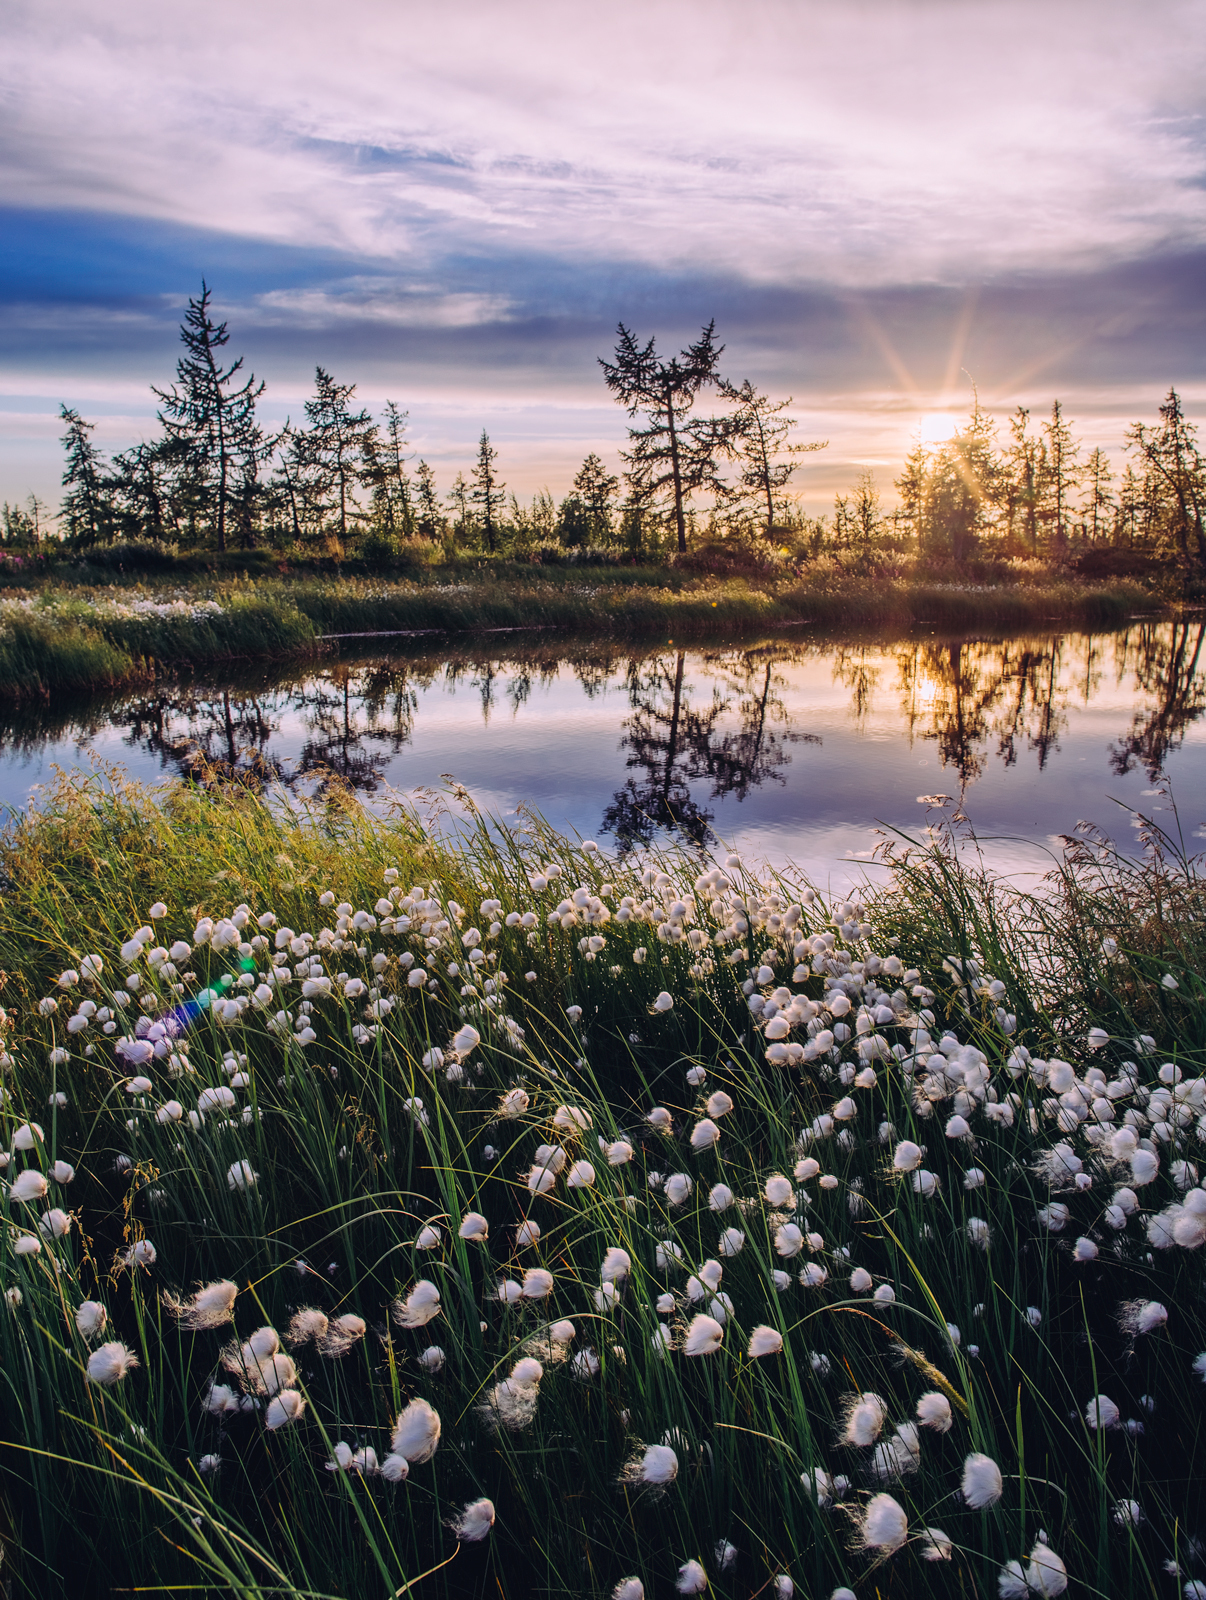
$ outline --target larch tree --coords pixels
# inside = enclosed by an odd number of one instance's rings
[[[337,512],[339,539],[346,542],[349,519],[356,520],[361,514],[355,491],[371,479],[379,440],[377,426],[366,409],[352,410],[356,385],[339,383],[321,366],[316,368],[315,395],[304,407],[309,425],[304,435],[295,436],[314,497],[321,503],[329,505]]]
[[[470,488],[462,473],[458,472],[446,498],[455,511],[454,533],[463,540],[469,537],[473,524],[469,506]]]
[[[410,458],[406,450],[406,436],[408,425],[408,413],[400,410],[395,401],[387,400],[380,441],[371,467],[374,498],[386,530],[390,535],[397,531],[408,537],[413,533],[415,524],[410,478],[405,465]]]
[[[1086,497],[1081,511],[1092,543],[1095,547],[1112,525],[1115,504],[1111,491],[1113,476],[1107,453],[1100,447],[1095,447],[1088,457],[1084,477]]]
[[[1061,402],[1057,398],[1053,403],[1051,417],[1043,426],[1043,440],[1046,450],[1046,513],[1052,524],[1052,547],[1061,556],[1067,548],[1067,519],[1072,494],[1081,481],[1083,470],[1079,463],[1080,447],[1064,414]]]
[[[715,419],[690,416],[701,390],[718,382],[718,363],[724,347],[715,345],[714,320],[704,327],[698,340],[665,363],[657,357],[654,337],[641,347],[630,329],[620,323],[613,363],[600,358],[606,384],[631,419],[643,414],[647,425],[629,429],[630,450],[624,453],[631,490],[646,504],[668,495],[672,504],[679,553],[686,553],[686,503],[692,494],[708,488],[721,492],[716,456],[724,441]]]
[[[61,403],[60,416],[66,430],[61,440],[67,457],[61,483],[66,491],[62,504],[62,517],[72,542],[79,545],[95,545],[111,535],[113,519],[103,455],[91,441],[95,424],[88,422],[75,410]]]
[[[178,362],[176,383],[168,390],[152,389],[164,408],[158,413],[178,467],[191,481],[194,491],[207,507],[219,551],[225,551],[229,508],[248,473],[247,456],[256,457],[264,438],[255,421],[255,405],[266,386],[252,375],[236,383],[244,365],[242,355],[228,365],[221,353],[230,340],[226,322],[215,323],[210,315],[212,292],[203,279],[201,296],[190,300],[180,335],[186,351]]]
[[[765,534],[768,539],[773,537],[777,505],[781,505],[783,493],[797,465],[796,457],[826,448],[829,441],[787,444],[788,435],[797,422],[784,414],[792,403],[791,397],[776,403],[757,391],[747,378],[739,387],[722,378],[717,379],[719,393],[736,408],[725,420],[721,443],[727,455],[740,463],[734,497],[753,497],[765,506]]]
[[[591,542],[610,539],[613,528],[613,510],[619,487],[619,478],[609,473],[598,455],[592,451],[585,459],[573,481],[573,488],[584,509],[590,530]]]
[[[468,497],[481,511],[482,527],[490,552],[495,552],[500,512],[505,505],[505,484],[498,479],[496,468],[497,452],[490,443],[487,432],[483,429],[479,443],[478,456],[471,473],[472,485]]]
[[[443,522],[439,504],[434,471],[424,459],[420,459],[416,471],[416,485],[417,519],[419,531],[431,540],[438,539]]]
[[[1127,435],[1128,447],[1136,452],[1144,462],[1149,476],[1155,480],[1167,504],[1166,520],[1178,553],[1185,564],[1206,567],[1206,463],[1197,445],[1197,428],[1185,418],[1181,399],[1174,386],[1159,409],[1160,425],[1153,429],[1139,422],[1133,425]]]

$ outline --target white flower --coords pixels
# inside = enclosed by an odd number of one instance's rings
[[[779,1174],[773,1174],[766,1179],[764,1187],[764,1195],[769,1205],[778,1208],[794,1208],[796,1197],[791,1182],[785,1177]]]
[[[245,1160],[241,1160],[232,1164],[227,1173],[227,1183],[231,1191],[246,1192],[256,1185],[259,1175],[253,1171],[249,1162]]]
[[[973,1216],[967,1220],[966,1229],[968,1240],[973,1246],[986,1251],[991,1243],[989,1223],[983,1218]]]
[[[265,1428],[273,1431],[298,1421],[304,1412],[306,1403],[302,1395],[292,1388],[286,1388],[275,1394],[269,1402],[265,1415]]]
[[[629,1253],[621,1247],[611,1246],[606,1250],[600,1273],[601,1282],[617,1282],[628,1275],[631,1271],[632,1262]]]
[[[50,1169],[50,1176],[57,1184],[64,1185],[71,1183],[75,1176],[75,1168],[70,1164],[61,1160],[56,1160]]]
[[[217,1280],[205,1285],[195,1293],[191,1300],[182,1302],[168,1292],[163,1295],[164,1306],[179,1320],[181,1326],[193,1331],[216,1328],[231,1321],[233,1308],[238,1291],[237,1284],[228,1280]]]
[[[800,1228],[795,1223],[786,1223],[776,1231],[774,1239],[775,1250],[780,1257],[787,1259],[795,1256],[803,1249],[804,1237]]]
[[[1034,1594],[1049,1600],[1064,1593],[1068,1585],[1067,1571],[1062,1559],[1044,1543],[1038,1541],[1032,1549],[1026,1575],[1026,1583]]]
[[[641,1456],[634,1458],[627,1463],[621,1475],[624,1482],[663,1486],[673,1482],[677,1475],[679,1464],[675,1451],[667,1445],[649,1445]]]
[[[654,1001],[652,1009],[656,1012],[663,1013],[670,1011],[673,1007],[674,1003],[673,997],[666,991],[661,991]]]
[[[526,1269],[522,1283],[522,1294],[525,1299],[544,1299],[552,1292],[554,1282],[552,1273],[546,1269],[538,1267]]]
[[[735,1227],[729,1227],[721,1233],[718,1243],[718,1253],[725,1257],[733,1257],[740,1253],[745,1243],[745,1235],[743,1231]]]
[[[604,1143],[603,1150],[609,1165],[614,1167],[626,1164],[633,1159],[635,1152],[631,1143],[626,1140],[620,1140],[609,1143]]]
[[[1106,1395],[1100,1394],[1086,1403],[1085,1410],[1086,1421],[1090,1430],[1111,1429],[1118,1426],[1120,1419],[1120,1411],[1116,1403]]]
[[[708,1582],[705,1570],[698,1561],[692,1559],[680,1566],[676,1580],[676,1589],[678,1593],[688,1595],[701,1593],[706,1589]]]
[[[386,1455],[381,1465],[381,1476],[389,1482],[394,1483],[405,1481],[409,1473],[409,1464],[405,1458],[394,1452]]]
[[[937,1391],[929,1391],[921,1396],[916,1406],[916,1414],[920,1424],[940,1433],[947,1433],[952,1426],[953,1418],[950,1403],[945,1395]]]
[[[891,1495],[881,1493],[872,1497],[864,1511],[860,1526],[862,1541],[866,1547],[883,1550],[887,1554],[893,1553],[904,1545],[908,1534],[908,1522],[903,1508]]]
[[[513,1119],[520,1116],[530,1108],[530,1097],[523,1088],[512,1088],[504,1093],[501,1099],[499,1107],[499,1115],[505,1119]]]
[[[86,1338],[91,1339],[103,1332],[107,1324],[107,1312],[104,1306],[96,1301],[86,1300],[77,1308],[75,1320],[78,1331]]]
[[[441,1423],[439,1415],[429,1403],[422,1399],[413,1399],[398,1416],[391,1440],[391,1452],[404,1457],[411,1465],[420,1465],[430,1460],[438,1446],[441,1434]]]
[[[730,1207],[734,1202],[734,1196],[730,1187],[722,1182],[718,1182],[710,1188],[708,1201],[710,1209],[715,1212],[720,1212]]]
[[[723,1329],[721,1324],[712,1317],[702,1313],[696,1315],[688,1327],[683,1348],[686,1355],[693,1357],[711,1355],[720,1349],[723,1338]]]
[[[1075,1242],[1073,1249],[1073,1255],[1075,1260],[1082,1263],[1094,1260],[1099,1256],[1099,1249],[1095,1242],[1084,1236],[1080,1236]]]
[[[731,1098],[725,1091],[717,1090],[711,1094],[706,1103],[706,1110],[709,1117],[715,1118],[725,1116],[733,1110],[733,1102]]]
[[[906,1172],[911,1171],[918,1167],[922,1159],[922,1152],[919,1146],[910,1140],[902,1140],[897,1145],[893,1154],[893,1168],[898,1172]]]
[[[464,1217],[458,1229],[458,1235],[462,1240],[485,1243],[488,1238],[489,1228],[487,1219],[479,1213],[469,1212]]]
[[[1028,1592],[1026,1580],[1020,1561],[1011,1560],[1002,1567],[998,1575],[998,1594],[1001,1600],[1026,1600]]]
[[[634,1576],[622,1579],[616,1584],[612,1592],[611,1600],[645,1600],[645,1593],[643,1585],[640,1579]]]
[[[1133,1336],[1150,1334],[1167,1323],[1169,1312],[1162,1303],[1155,1301],[1131,1301],[1121,1306],[1119,1312],[1119,1323],[1123,1330]]]
[[[587,1188],[594,1185],[596,1176],[595,1169],[589,1161],[581,1159],[574,1162],[568,1172],[566,1181],[568,1189]]]
[[[966,1503],[974,1509],[984,1509],[996,1503],[1001,1497],[1003,1485],[1001,1472],[997,1463],[984,1454],[972,1453],[965,1460],[961,1488]]]
[[[665,1108],[660,1106],[655,1108],[647,1115],[646,1120],[655,1131],[668,1135],[673,1131],[673,1120],[670,1112]]]
[[[139,1365],[138,1357],[121,1341],[111,1341],[100,1346],[89,1355],[87,1366],[87,1378],[89,1382],[109,1386],[123,1380],[130,1370]]]
[[[952,1556],[952,1542],[949,1536],[940,1529],[927,1527],[920,1532],[922,1558],[928,1561],[950,1560]]]
[[[871,1289],[873,1280],[870,1274],[864,1269],[859,1267],[852,1272],[850,1278],[850,1288],[853,1294],[865,1294]]]
[[[516,1247],[520,1249],[529,1248],[538,1243],[541,1235],[539,1224],[529,1218],[518,1227],[516,1235]]]
[[[552,1119],[554,1128],[559,1132],[574,1138],[590,1127],[592,1120],[588,1112],[577,1106],[560,1105],[556,1110]]]
[[[495,1522],[495,1508],[493,1502],[487,1498],[482,1498],[466,1505],[458,1517],[450,1523],[451,1529],[459,1541],[476,1543],[483,1541],[488,1535]]]
[[[402,1303],[395,1302],[393,1309],[394,1320],[403,1328],[416,1329],[425,1326],[441,1314],[440,1292],[438,1286],[429,1280],[420,1278]]]
[[[423,1250],[429,1250],[439,1247],[441,1240],[441,1232],[437,1225],[427,1224],[420,1231],[416,1238],[415,1243],[416,1248]]]
[[[756,1359],[780,1353],[783,1348],[783,1337],[777,1330],[765,1325],[758,1325],[752,1331],[749,1342],[748,1353],[751,1358]]]
[[[683,1204],[689,1197],[693,1187],[692,1179],[686,1173],[674,1173],[666,1180],[665,1191],[667,1202],[672,1208]]]
[[[881,1397],[873,1393],[865,1393],[847,1399],[842,1442],[864,1449],[874,1444],[882,1429],[886,1416],[886,1405]]]
[[[18,1175],[10,1187],[9,1192],[10,1201],[31,1203],[45,1197],[48,1191],[47,1181],[43,1174],[35,1169],[29,1168]]]
[[[695,1125],[690,1137],[691,1149],[698,1153],[713,1147],[717,1144],[720,1136],[720,1130],[714,1121],[704,1118]]]

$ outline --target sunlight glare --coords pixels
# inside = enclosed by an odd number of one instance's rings
[[[953,414],[938,412],[923,415],[920,426],[920,437],[923,447],[929,450],[935,450],[948,441],[957,432],[958,422]]]

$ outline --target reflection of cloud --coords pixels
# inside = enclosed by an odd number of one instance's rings
[[[388,279],[352,279],[337,288],[282,289],[269,291],[256,297],[252,313],[259,325],[317,328],[348,321],[377,322],[416,328],[462,328],[506,320],[512,303],[506,296],[467,292],[443,292],[425,285],[403,285]]]

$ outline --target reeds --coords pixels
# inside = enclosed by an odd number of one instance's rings
[[[973,586],[895,581],[861,582],[824,573],[805,580],[696,579],[671,570],[581,572],[517,568],[453,571],[451,583],[433,572],[402,581],[347,578],[176,583],[151,592],[122,586],[76,589],[64,585],[0,604],[0,697],[19,700],[135,684],[157,673],[233,661],[298,658],[339,647],[330,636],[394,633],[476,634],[519,629],[622,639],[665,637],[675,640],[743,637],[778,626],[904,630],[914,625],[1016,629],[1054,620],[1085,627],[1120,623],[1139,609],[1153,609],[1152,596],[1133,585],[1023,584]]]
[[[1059,1594],[1161,1595],[1205,1576],[1199,1434],[1206,1363],[1200,1251],[1159,1239],[1159,1218],[1199,1193],[1203,1098],[1197,866],[1165,832],[1133,863],[1090,837],[1039,896],[1019,897],[965,864],[944,830],[931,845],[899,845],[889,887],[831,903],[789,877],[668,855],[621,866],[531,818],[505,832],[457,793],[458,834],[406,809],[377,821],[339,790],[308,811],[225,790],[145,792],[103,772],[88,783],[61,781],[1,841],[5,1170],[0,1271],[7,1579],[15,1595],[176,1586],[239,1595],[550,1594],[672,1593],[705,1577],[716,1594],[795,1593]],[[46,1199],[21,1200],[20,1173],[44,1175]]]

